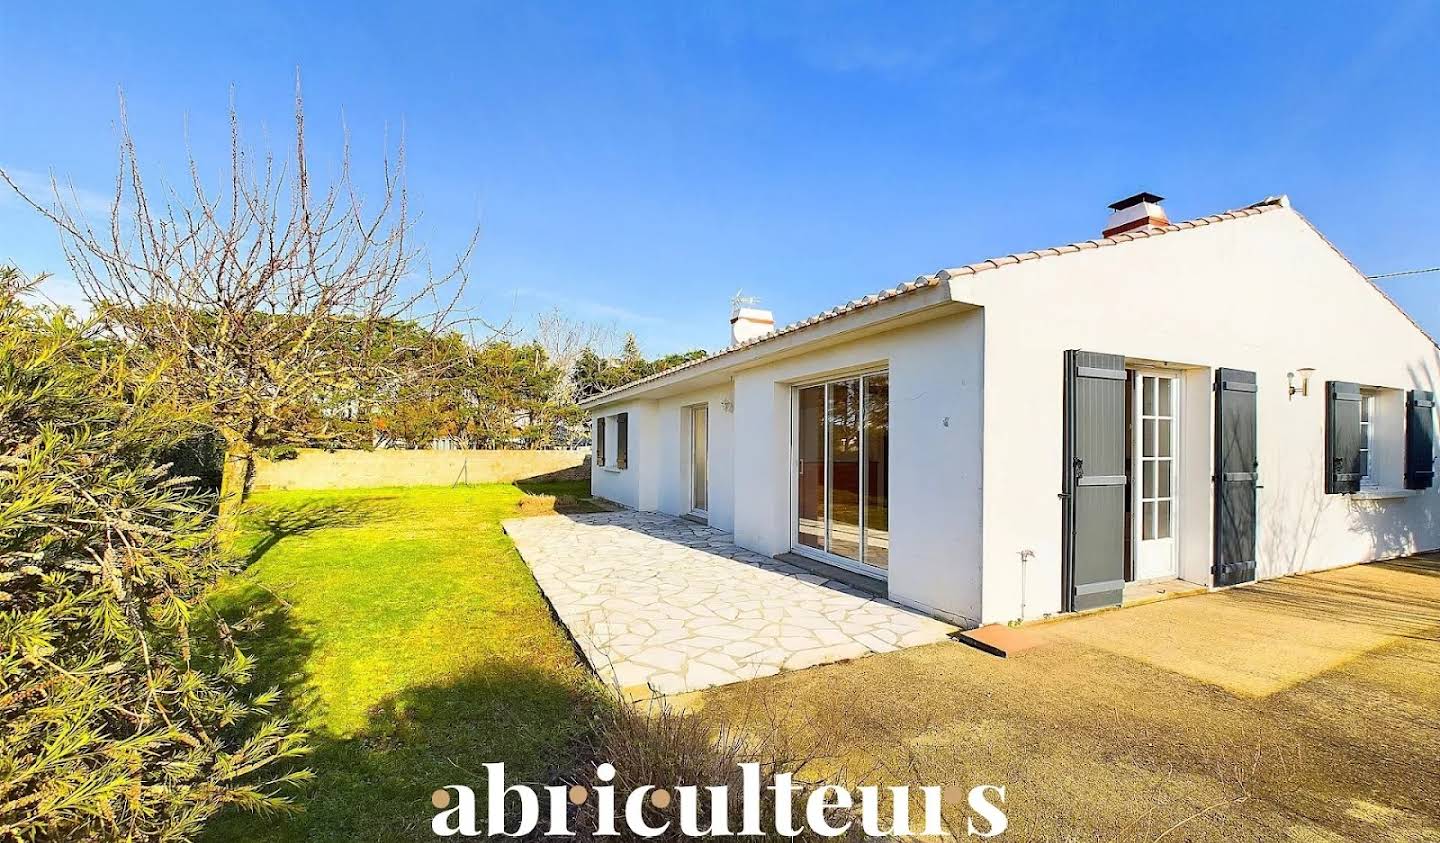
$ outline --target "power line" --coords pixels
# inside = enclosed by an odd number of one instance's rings
[[[1370,280],[1389,278],[1436,272],[1440,272],[1440,266],[1433,267],[1365,276]]]

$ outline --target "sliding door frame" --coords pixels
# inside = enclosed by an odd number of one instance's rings
[[[868,400],[864,377],[890,374],[888,366],[880,365],[833,374],[821,378],[793,383],[790,390],[790,436],[788,460],[789,494],[789,544],[792,552],[818,561],[881,580],[887,580],[889,567],[881,568],[865,563],[868,515],[866,504],[868,458],[865,431],[865,413]],[[831,545],[832,524],[830,490],[834,482],[830,428],[831,386],[836,382],[856,380],[859,397],[859,412],[857,424],[857,447],[859,455],[858,546],[862,562],[799,543],[799,394],[802,389],[819,386],[823,388],[823,462],[825,469],[822,510],[824,543],[827,550]],[[889,420],[887,416],[887,436]]]
[[[710,422],[708,401],[683,407],[687,429],[686,440],[687,446],[685,479],[687,487],[686,498],[688,507],[687,514],[709,520],[710,476],[709,458]],[[703,508],[696,506],[696,489],[697,485],[696,470],[697,442],[696,429],[697,411],[703,411],[705,418],[704,443],[704,477],[705,504]]]

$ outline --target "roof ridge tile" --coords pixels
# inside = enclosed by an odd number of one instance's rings
[[[1290,208],[1289,196],[1281,195],[1268,197],[1247,207],[1162,226],[1125,232],[1109,238],[1094,239],[992,258],[952,268],[941,269],[932,274],[917,276],[914,280],[846,303],[725,348],[705,356],[639,379],[591,397],[580,403],[591,404],[628,389],[660,379],[720,357],[868,306],[919,290],[929,288],[962,276],[973,275],[1034,259],[1064,255],[1163,235],[1230,220],[1254,216],[1279,207]]]

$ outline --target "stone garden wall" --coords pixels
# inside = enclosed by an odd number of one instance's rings
[[[303,448],[296,459],[273,461],[257,459],[252,489],[326,489],[494,483],[505,483],[528,480],[581,480],[590,478],[590,450],[586,448],[565,450],[346,450],[330,452]]]

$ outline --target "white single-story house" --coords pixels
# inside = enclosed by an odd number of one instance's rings
[[[1172,225],[1153,194],[1117,201],[1102,239],[1001,257],[934,273],[776,330],[767,312],[738,305],[732,313],[733,344],[724,350],[585,401],[595,427],[594,493],[632,508],[698,518],[734,534],[736,544],[767,555],[794,554],[870,577],[896,602],[968,626],[1120,604],[1131,585],[1174,581],[1212,588],[1440,548],[1440,494],[1433,486],[1434,401],[1440,358],[1436,343],[1282,197]]]

